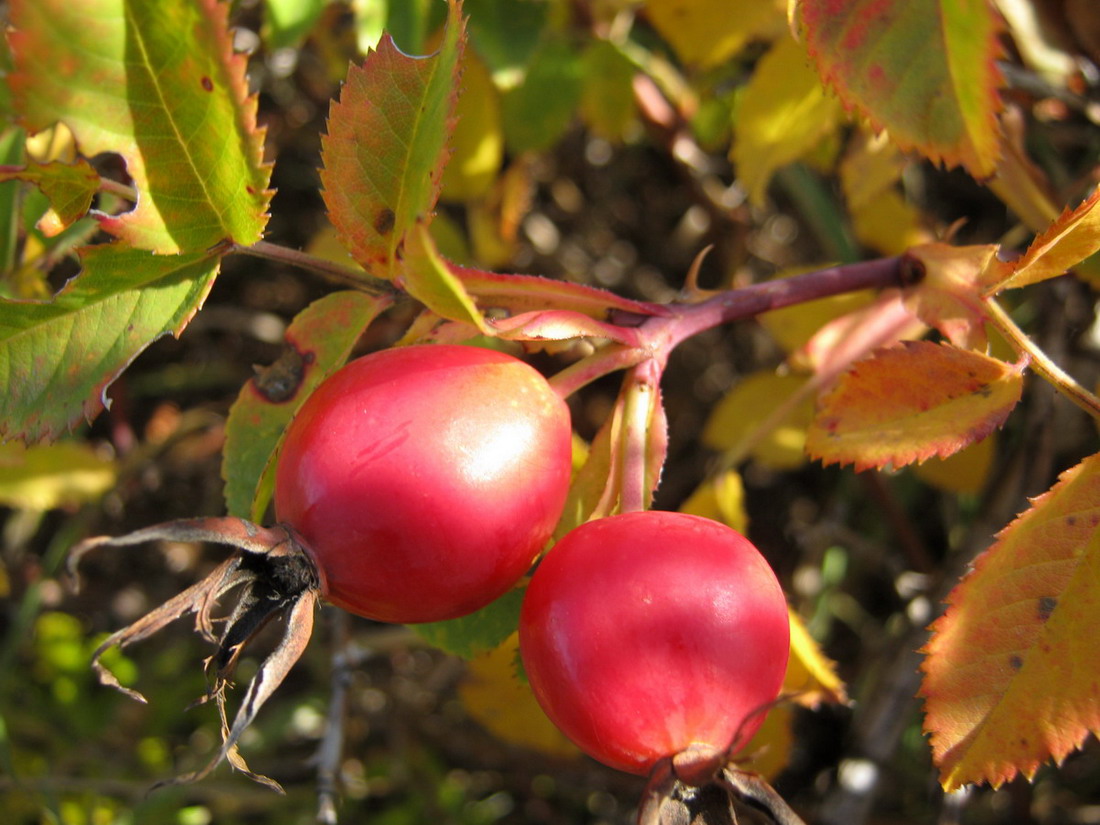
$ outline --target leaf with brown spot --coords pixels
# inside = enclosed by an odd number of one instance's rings
[[[284,352],[276,362],[245,384],[231,409],[227,423],[222,468],[227,506],[230,514],[261,521],[270,499],[273,460],[286,427],[299,407],[318,384],[345,362],[352,348],[368,325],[390,302],[389,297],[373,297],[356,291],[343,291],[324,296],[299,313],[287,330]]]
[[[807,437],[807,452],[826,463],[854,464],[857,471],[891,465],[897,467],[934,456],[945,457],[987,436],[1001,425],[1021,396],[1024,363],[1013,365],[972,351],[918,340],[881,350],[854,365],[822,399]]]
[[[465,34],[460,0],[451,0],[442,43],[434,55],[416,58],[401,53],[387,34],[361,64],[350,68],[338,101],[331,106],[327,133],[322,139],[322,179],[324,200],[340,239],[355,260],[376,277],[394,279],[399,273],[401,253],[407,234],[421,222],[428,222],[439,195],[443,171],[449,152],[447,145],[454,127],[454,113]]]
[[[945,789],[985,781],[997,786],[1021,774],[1030,778],[1046,760],[1061,761],[1092,733],[1100,732],[1100,661],[1096,649],[1096,628],[1100,623],[1100,455],[1093,455],[1063,474],[1053,488],[1032,501],[1031,507],[1000,533],[995,544],[976,561],[973,570],[949,596],[947,612],[934,624],[924,663],[925,726]]]

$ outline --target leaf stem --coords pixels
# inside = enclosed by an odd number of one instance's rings
[[[1093,418],[1100,420],[1100,398],[1081,385],[1060,367],[1028,336],[1020,329],[1001,305],[991,295],[983,299],[988,318],[1019,354],[1027,356],[1030,360],[1030,366],[1057,390]]]
[[[302,251],[260,240],[249,246],[234,244],[229,251],[288,264],[309,270],[326,278],[357,290],[373,295],[396,295],[401,291],[389,282],[372,276],[364,270],[336,263]]]
[[[138,193],[135,188],[111,179],[101,177],[98,186],[99,191],[106,192],[126,200],[137,203],[138,198]]]

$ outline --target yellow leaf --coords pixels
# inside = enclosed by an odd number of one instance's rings
[[[520,158],[515,161],[498,177],[485,195],[467,205],[467,224],[474,256],[481,265],[494,269],[507,267],[516,251],[519,227],[530,209],[534,187],[532,164],[529,159]]]
[[[928,242],[932,237],[921,225],[920,212],[910,204],[895,190],[887,189],[877,194],[869,201],[851,209],[851,217],[856,238],[864,245],[886,255],[900,255],[911,247]]]
[[[790,37],[782,37],[759,62],[736,108],[734,116],[734,139],[730,154],[738,176],[752,203],[762,204],[766,187],[775,171],[813,151],[838,124],[841,116],[840,103],[826,92],[816,73],[810,66],[803,47]]]
[[[997,786],[1021,774],[1030,778],[1046,759],[1059,761],[1081,745],[1090,732],[1100,732],[1100,662],[1096,649],[1096,628],[1100,621],[1100,455],[1093,455],[1063,474],[1055,486],[1032,502],[1032,506],[997,536],[997,542],[976,561],[973,570],[949,596],[947,612],[935,623],[924,666],[925,725],[945,790],[984,781]]]
[[[822,399],[807,438],[807,451],[825,463],[854,463],[856,471],[890,465],[898,467],[934,456],[947,456],[989,435],[998,428],[1018,401],[1022,390],[1023,363],[1014,365],[974,352],[922,340],[878,350],[874,355],[855,364]]]
[[[719,402],[708,418],[702,437],[703,443],[710,448],[751,456],[765,465],[778,469],[792,469],[805,462],[804,448],[807,428],[813,417],[813,396],[811,392],[799,397],[807,381],[806,375],[779,375],[769,371],[760,371],[745,377]]]
[[[793,708],[788,704],[779,704],[769,711],[763,723],[746,745],[735,756],[740,768],[752,771],[762,776],[765,780],[770,781],[780,774],[788,765],[794,741],[792,726],[794,719]]]
[[[827,323],[871,304],[876,295],[871,289],[854,292],[805,302],[760,314],[757,319],[787,353],[792,354],[803,348]],[[782,271],[774,280],[811,271],[820,267],[801,267]]]
[[[707,480],[697,488],[679,508],[680,512],[707,518],[723,523],[741,533],[746,533],[748,526],[748,516],[745,508],[743,483],[740,474],[734,470],[729,470]]]
[[[790,701],[782,701],[770,710],[763,725],[737,756],[740,766],[757,772],[770,781],[786,767],[789,761],[794,739],[792,727],[794,721],[793,704],[815,709],[825,702],[846,704],[848,700],[844,686],[835,671],[835,664],[823,654],[796,613],[789,610],[791,633],[791,652],[781,694],[790,697]]]
[[[499,93],[485,64],[470,49],[464,55],[460,94],[455,111],[457,120],[451,141],[452,154],[443,172],[441,198],[453,201],[469,201],[486,193],[497,176],[502,164],[504,149]]]
[[[866,206],[872,202],[883,192],[893,188],[899,180],[904,169],[909,162],[905,155],[890,140],[886,131],[875,135],[862,130],[853,137],[838,170],[843,193],[850,208],[855,209]]]
[[[793,610],[789,610],[791,638],[791,652],[783,685],[783,693],[792,695],[795,702],[806,707],[815,708],[824,703],[846,704],[848,700],[844,684],[836,673],[835,663],[825,656],[817,643],[809,633],[801,619]]]
[[[995,434],[965,448],[959,452],[944,458],[933,457],[915,467],[913,471],[918,478],[931,485],[947,492],[958,494],[977,494],[982,490],[992,468],[995,451],[996,440]]]
[[[113,462],[98,455],[89,446],[74,442],[60,442],[48,445],[27,447],[18,442],[0,443],[0,504],[11,507],[40,510],[76,505],[97,500],[114,486],[117,476],[117,468]]]
[[[556,727],[545,715],[527,684],[518,678],[515,671],[518,648],[518,634],[512,634],[502,645],[490,652],[474,659],[469,664],[466,678],[459,686],[458,692],[463,705],[471,717],[502,741],[556,756],[577,756],[580,752]]]
[[[647,0],[645,7],[647,17],[664,40],[669,43],[684,64],[706,67],[718,65],[735,55],[751,40],[771,40],[785,32],[787,25],[784,0],[742,0],[734,6],[727,0]]]
[[[1021,287],[1061,275],[1067,270],[1100,250],[1100,186],[1089,197],[1073,210],[1068,209],[1040,235],[1036,237],[1023,256],[1014,263],[1010,276],[996,287],[997,289]]]

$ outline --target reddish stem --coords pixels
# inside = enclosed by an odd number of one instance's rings
[[[764,312],[862,289],[882,289],[904,286],[903,257],[892,257],[839,266],[726,291],[698,303],[672,305],[667,315],[647,317],[637,328],[640,344],[635,348],[613,343],[560,372],[549,380],[561,397],[567,397],[592,381],[612,372],[633,367],[648,359],[664,364],[671,350],[692,336],[722,324],[753,317]]]
[[[897,256],[829,268],[786,278],[768,281],[721,293],[703,302],[677,307],[678,311],[671,319],[655,318],[645,326],[657,324],[667,328],[667,346],[669,350],[694,335],[722,324],[753,317],[765,312],[830,296],[869,288],[878,289],[903,286],[902,258]]]

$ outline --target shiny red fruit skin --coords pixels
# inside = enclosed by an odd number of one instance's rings
[[[536,370],[510,355],[478,347],[436,345],[396,348],[377,352],[349,363],[319,385],[290,424],[278,459],[274,498],[277,518],[297,530],[319,570],[326,599],[355,614],[382,621],[408,623],[449,619],[477,610],[512,588],[547,541],[563,509],[571,471],[571,428],[568,408]]]
[[[531,686],[544,711],[570,739],[593,758],[619,770],[645,775],[661,757],[672,757],[695,742],[725,751],[737,735],[739,744],[747,740],[763,721],[762,707],[776,698],[781,688],[789,652],[789,622],[784,594],[767,562],[749,541],[732,529],[708,519],[671,512],[653,511],[628,513],[585,523],[564,536],[541,562],[526,593],[520,620],[520,651]]]

